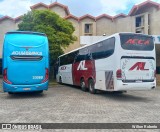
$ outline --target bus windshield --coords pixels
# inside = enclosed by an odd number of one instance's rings
[[[154,42],[152,37],[150,36],[148,36],[140,34],[120,34],[121,47],[126,50],[132,50],[147,51],[152,51],[154,48]]]

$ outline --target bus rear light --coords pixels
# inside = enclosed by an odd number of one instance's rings
[[[7,84],[11,84],[13,83],[9,81],[7,75],[7,68],[3,70],[3,81],[7,83]]]
[[[118,69],[116,73],[116,77],[119,79],[123,78],[122,77],[122,73],[121,69]]]
[[[45,77],[43,81],[42,79],[42,83],[46,82],[47,80],[48,82],[49,76],[49,69],[47,67],[45,70]]]

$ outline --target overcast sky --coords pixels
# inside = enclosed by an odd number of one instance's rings
[[[119,14],[119,13],[123,13],[128,14],[131,9],[133,5],[138,4],[147,0],[58,0],[58,2],[65,5],[69,7],[70,13],[78,17],[86,14],[90,14],[94,16],[97,16],[105,13],[106,14],[113,16]],[[31,6],[39,2],[42,2],[46,4],[50,4],[51,2],[55,2],[55,0],[0,0],[0,16],[5,15],[7,15],[12,17],[16,17],[25,13],[30,10],[30,6]],[[159,3],[160,3],[160,0],[151,0]]]

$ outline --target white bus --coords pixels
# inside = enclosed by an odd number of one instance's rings
[[[56,78],[57,78],[57,82],[67,84],[73,85],[80,86],[83,91],[89,89],[90,93],[94,94],[97,90],[110,91],[116,91],[139,90],[148,90],[156,88],[156,78],[155,76],[156,72],[155,47],[153,37],[148,35],[131,33],[118,33],[104,39],[100,41],[74,50],[70,52],[60,56],[58,59],[58,72]]]

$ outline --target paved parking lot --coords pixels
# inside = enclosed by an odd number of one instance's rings
[[[50,87],[48,91],[46,91],[42,94],[21,94],[9,95],[6,93],[0,92],[0,122],[15,123],[30,123],[28,122],[37,123],[96,123],[129,123],[156,123],[160,122],[160,87],[154,90],[150,91],[135,91],[129,92],[122,94],[104,93],[100,93],[93,95],[87,92],[84,92],[77,88],[69,86],[63,85],[57,85],[59,86]]]

